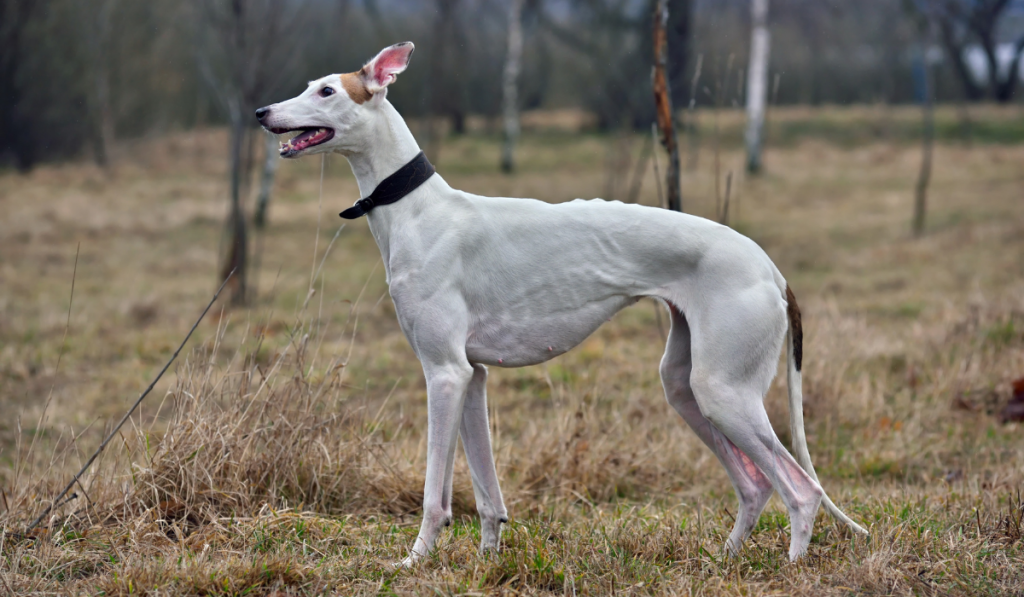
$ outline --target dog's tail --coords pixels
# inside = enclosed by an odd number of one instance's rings
[[[798,462],[808,475],[820,485],[810,457],[806,439],[803,416],[802,377],[802,324],[800,310],[792,291],[787,284],[785,291],[787,303],[787,313],[789,321],[789,331],[787,335],[787,374],[789,397],[790,419],[793,452]],[[824,492],[822,502],[826,509],[833,517],[849,526],[853,531],[868,536],[867,531],[852,520],[836,506]]]

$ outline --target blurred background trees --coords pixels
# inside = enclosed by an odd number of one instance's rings
[[[0,0],[0,163],[26,170],[39,162],[90,154],[101,164],[111,158],[116,140],[207,124],[227,124],[232,120],[228,97],[235,94],[248,131],[252,105],[299,92],[306,81],[327,73],[354,70],[384,45],[407,39],[417,42],[421,67],[410,70],[388,96],[408,118],[430,116],[432,125],[418,135],[464,132],[467,115],[491,118],[499,131],[510,10],[504,0],[211,0],[130,2],[123,0]],[[1024,0],[774,0],[769,21],[773,39],[768,81],[781,77],[775,100],[779,104],[909,103],[918,100],[910,74],[918,37],[913,11],[933,11],[939,25],[935,79],[936,101],[1014,101],[1024,46]],[[523,41],[518,98],[519,109],[575,107],[592,112],[599,129],[614,129],[625,124],[646,131],[655,116],[650,88],[652,0],[524,0],[520,19]],[[706,67],[696,104],[711,103],[710,92],[733,56],[726,107],[745,102],[744,85],[734,83],[749,58],[750,0],[672,0],[669,4],[670,87],[678,109],[688,105],[695,58],[702,54]]]
[[[409,120],[429,155],[437,160],[444,135],[465,133],[470,116],[483,120],[486,134],[515,136],[515,111],[565,108],[588,112],[595,128],[625,137],[629,130],[647,134],[656,114],[651,84],[653,0],[428,0],[42,0],[0,0],[0,167],[26,171],[40,163],[88,156],[103,168],[117,160],[118,148],[131,139],[210,125],[229,127],[228,213],[221,272],[238,271],[236,301],[246,297],[247,219],[253,216],[258,228],[266,222],[274,171],[273,143],[256,126],[253,109],[301,92],[307,81],[327,74],[355,70],[382,47],[406,39],[418,43],[417,62],[389,92],[389,98]],[[928,102],[1018,101],[1024,46],[1024,0],[772,0],[767,22],[772,47],[762,90],[768,104],[898,104]],[[751,0],[668,0],[667,79],[677,118],[687,121],[690,107],[736,108],[746,104],[753,21]],[[635,162],[614,160],[617,180],[645,170],[649,154]],[[634,174],[631,185],[609,184],[608,198],[635,196],[642,178]],[[921,19],[935,24],[935,34],[922,44]],[[696,127],[688,121],[677,129],[692,142]],[[521,55],[511,64],[508,51],[521,46]],[[510,141],[504,160],[512,168]],[[255,208],[246,205],[257,194]]]
[[[1024,46],[1024,33],[1019,26],[1024,17],[1024,10],[1016,0],[914,0],[914,7],[923,15],[933,20],[939,29],[946,56],[963,88],[964,97],[973,101],[989,98],[1002,103],[1011,102],[1020,77],[1020,61]]]
[[[169,2],[133,2],[114,0],[0,0],[0,164],[13,165],[25,171],[38,162],[60,160],[91,151],[98,163],[104,163],[116,137],[134,137],[168,128],[192,125],[199,83],[191,59],[191,44],[184,38],[183,13],[177,4]]]

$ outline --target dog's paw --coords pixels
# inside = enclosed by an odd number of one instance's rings
[[[409,556],[402,560],[398,562],[394,562],[393,565],[396,569],[409,569],[413,567],[417,564],[419,558],[411,554]]]

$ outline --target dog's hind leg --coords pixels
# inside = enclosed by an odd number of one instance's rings
[[[460,431],[463,445],[470,470],[478,512],[481,519],[481,552],[498,548],[500,543],[501,524],[507,521],[507,512],[504,505],[493,457],[488,419],[486,392],[487,368],[475,363],[473,376],[468,388],[464,406]]]
[[[726,543],[726,549],[731,555],[736,555],[756,524],[764,507],[774,491],[770,481],[751,460],[705,418],[699,408],[690,385],[691,363],[690,330],[685,318],[674,306],[670,306],[671,316],[671,329],[665,353],[661,363],[661,377],[668,402],[682,417],[698,436],[715,454],[726,470],[735,490],[739,503],[734,527]]]
[[[815,519],[823,494],[821,487],[809,476],[777,438],[763,405],[763,396],[777,367],[778,357],[786,327],[784,305],[775,287],[751,288],[720,299],[688,319],[691,329],[692,369],[690,381],[697,403],[704,417],[757,466],[779,494],[789,513],[791,530],[790,559],[795,560],[806,552]]]
[[[758,394],[747,392],[737,392],[734,388],[717,386],[713,383],[695,385],[696,394],[701,410],[710,422],[736,446],[738,453],[745,454],[767,478],[778,492],[789,513],[791,530],[790,559],[794,561],[806,552],[810,539],[814,521],[823,495],[822,489],[799,465],[777,438],[771,426]]]

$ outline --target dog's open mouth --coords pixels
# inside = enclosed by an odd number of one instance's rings
[[[294,157],[302,151],[309,148],[323,143],[333,138],[334,134],[334,130],[329,128],[301,128],[297,129],[271,129],[274,134],[285,134],[299,131],[299,134],[287,141],[281,143],[279,150],[281,156],[287,158]]]

